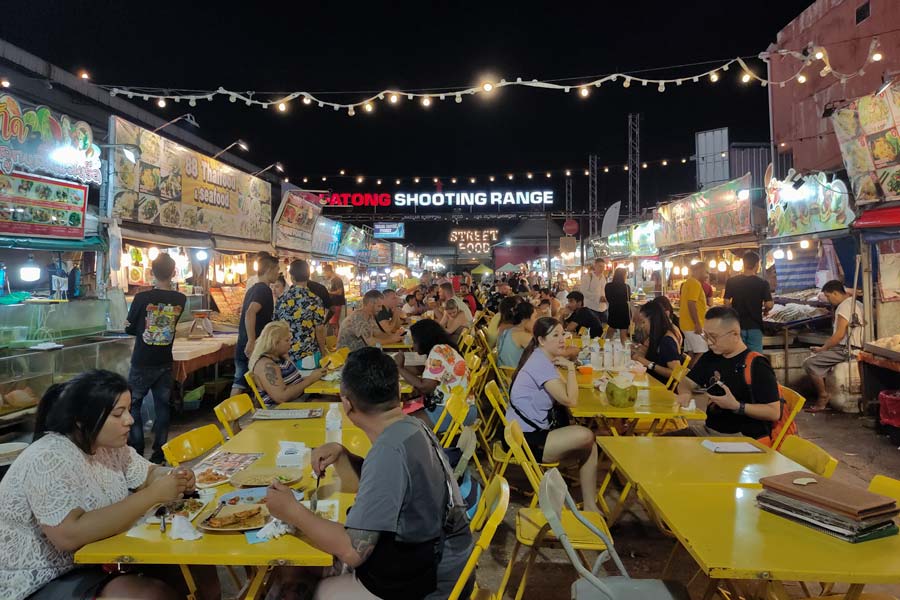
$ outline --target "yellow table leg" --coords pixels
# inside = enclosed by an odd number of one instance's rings
[[[187,596],[188,600],[195,600],[196,598],[197,586],[188,566],[186,565],[179,565],[179,567],[183,576],[188,589],[188,594]]]
[[[653,437],[656,432],[658,426],[660,422],[660,419],[654,419],[651,423],[646,434],[647,437]]]
[[[608,519],[608,526],[612,527],[615,522],[622,513],[624,509],[626,501],[632,488],[632,484],[629,480],[625,485],[619,497],[619,499]]]
[[[256,572],[252,578],[248,583],[247,589],[243,597],[244,600],[255,600],[260,597],[260,593],[263,589],[266,576],[269,572],[269,568],[265,566],[260,566],[256,568]]]

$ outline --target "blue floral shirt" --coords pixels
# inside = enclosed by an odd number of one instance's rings
[[[289,324],[292,334],[292,345],[290,351],[290,358],[296,364],[305,357],[312,355],[319,350],[315,335],[316,327],[325,323],[326,310],[320,298],[307,287],[294,285],[288,288],[278,300],[275,310],[275,319],[285,321]]]

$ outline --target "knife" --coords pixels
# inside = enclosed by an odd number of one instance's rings
[[[156,511],[154,515],[160,519],[160,532],[165,534],[166,530],[166,522],[167,508],[165,505],[161,505]]]
[[[208,523],[212,519],[218,515],[225,506],[226,502],[221,500],[218,506],[213,513],[204,519],[203,523]]]

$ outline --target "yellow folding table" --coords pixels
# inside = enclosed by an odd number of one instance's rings
[[[597,438],[598,445],[613,464],[598,492],[598,502],[609,517],[610,526],[620,516],[634,487],[641,491],[644,485],[654,483],[691,484],[759,487],[759,478],[792,471],[807,471],[804,467],[754,440],[740,437],[706,438],[692,437],[630,437],[602,436]],[[729,454],[716,453],[700,445],[705,440],[720,442],[747,442],[758,448],[760,453]],[[610,509],[604,495],[611,481],[613,469],[617,470],[626,481],[614,509]]]
[[[308,386],[304,391],[308,394],[317,394],[338,396],[340,393],[341,378],[339,377],[333,380],[327,380],[321,379]],[[414,390],[411,385],[401,379],[400,384],[400,394],[412,394]]]
[[[853,544],[759,509],[755,501],[760,489],[743,486],[725,486],[708,483],[690,485],[659,481],[643,484],[642,495],[711,580],[703,599],[710,598],[719,585],[749,597],[788,599],[783,581],[807,581],[851,584],[843,599],[857,599],[865,584],[900,584],[900,535]]]
[[[249,544],[242,532],[203,532],[203,538],[194,541],[174,540],[159,532],[159,525],[137,525],[128,532],[86,545],[74,555],[77,564],[156,564],[181,565],[191,588],[195,585],[185,565],[214,565],[255,567],[255,572],[245,591],[244,598],[257,598],[270,566],[330,566],[334,560],[332,556],[313,547],[300,535],[288,535],[264,543]],[[274,467],[280,441],[302,441],[312,448],[325,442],[324,418],[320,428],[308,427],[300,420],[255,421],[222,446],[222,450],[237,453],[263,453],[255,465]],[[330,472],[319,486],[319,499],[337,499],[339,520],[343,522],[355,495],[339,491]],[[368,439],[360,429],[342,430],[344,445],[357,455],[365,455],[371,446]],[[311,474],[308,470],[303,480],[292,487],[308,492],[315,486]],[[215,488],[218,497],[235,489],[227,483]],[[195,526],[217,505],[214,501],[194,522]]]

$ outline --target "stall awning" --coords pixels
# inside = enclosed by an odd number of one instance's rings
[[[181,246],[195,248],[209,248],[213,247],[213,242],[210,237],[202,234],[190,234],[186,232],[180,232],[173,230],[147,230],[124,226],[121,226],[121,233],[124,240],[136,241],[150,243],[165,246]]]
[[[90,236],[80,240],[74,240],[43,238],[24,238],[0,237],[0,248],[67,252],[68,251],[105,251],[108,247],[106,241],[102,238],[98,236]]]
[[[213,236],[213,247],[218,250],[241,252],[265,252],[274,253],[274,246],[270,243],[245,240],[223,236]]]

